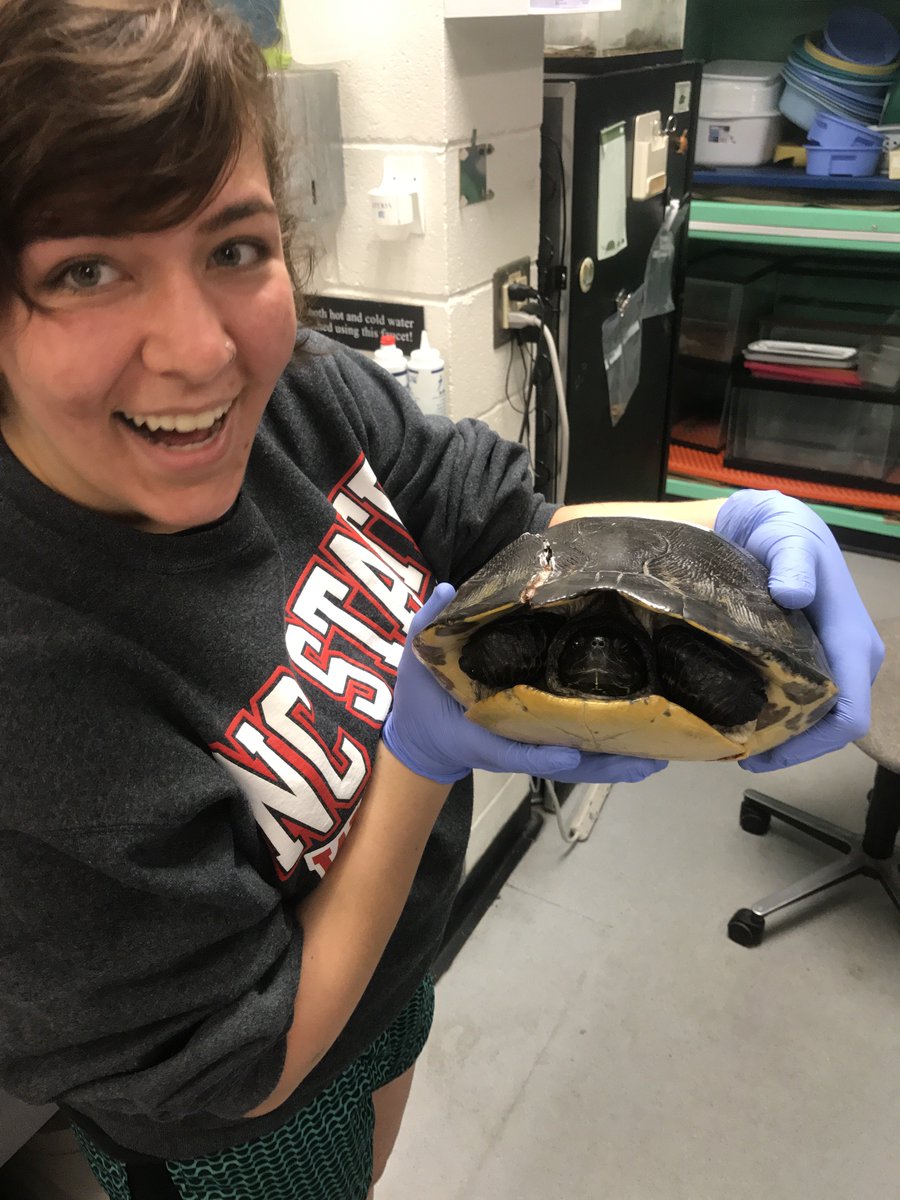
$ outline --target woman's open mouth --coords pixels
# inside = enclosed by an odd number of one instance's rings
[[[134,415],[118,412],[114,415],[134,432],[154,444],[177,450],[194,450],[212,443],[222,431],[234,402],[232,401],[198,413]]]

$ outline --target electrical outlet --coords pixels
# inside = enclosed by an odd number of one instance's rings
[[[509,328],[509,313],[522,307],[523,301],[510,301],[508,294],[509,284],[520,284],[530,287],[530,259],[526,257],[515,261],[496,270],[493,277],[493,309],[494,347],[498,348],[511,340],[512,332]]]

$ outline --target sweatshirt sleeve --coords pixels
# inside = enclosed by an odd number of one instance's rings
[[[527,452],[520,444],[503,439],[484,422],[467,418],[455,423],[446,417],[424,415],[409,395],[387,372],[361,354],[337,348],[320,362],[343,398],[343,406],[361,426],[356,432],[367,449],[369,461],[404,524],[418,544],[439,580],[446,580],[458,586],[495,553],[526,531],[539,532],[546,527],[555,509],[535,489]]]
[[[112,664],[90,639],[19,636],[3,650],[4,769],[0,791],[0,1086],[30,1103],[63,1102],[98,1118],[104,1111],[175,1122],[193,1113],[238,1118],[269,1094],[280,1076],[300,969],[301,935],[284,900],[243,855],[229,817],[236,800],[227,777],[195,741],[159,714],[139,671]],[[81,682],[66,702],[57,665],[64,656],[66,677]],[[155,809],[149,811],[147,789],[155,791]]]

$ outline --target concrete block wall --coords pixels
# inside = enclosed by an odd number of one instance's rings
[[[516,438],[521,418],[504,398],[510,348],[493,349],[493,274],[496,268],[521,257],[535,258],[538,246],[544,21],[535,17],[482,18],[444,21],[443,0],[397,0],[385,5],[361,5],[358,0],[287,0],[292,55],[297,62],[331,66],[339,71],[347,192],[345,213],[317,228],[319,262],[315,288],[324,295],[346,295],[424,305],[427,332],[446,360],[448,415],[455,419],[471,415],[485,420],[505,436]],[[416,155],[424,163],[426,236],[395,243],[378,240],[370,216],[369,189],[380,184],[385,155]],[[524,795],[524,780],[497,776],[476,779],[476,814],[469,859],[474,862]],[[488,160],[488,183],[495,197],[479,205],[459,205],[459,152],[471,143],[473,132],[495,148]],[[523,372],[516,361],[510,387],[520,385]]]

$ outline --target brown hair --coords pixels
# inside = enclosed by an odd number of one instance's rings
[[[266,63],[243,21],[200,0],[0,0],[0,313],[16,295],[31,309],[39,306],[25,293],[20,274],[21,249],[33,238],[93,234],[113,235],[161,230],[183,222],[213,194],[235,162],[245,136],[258,140],[281,224],[287,260],[300,314],[305,312],[292,252],[293,218],[286,210],[278,117]]]

